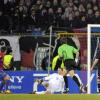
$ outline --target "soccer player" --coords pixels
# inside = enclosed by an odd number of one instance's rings
[[[3,71],[3,58],[6,53],[7,50],[6,47],[1,47],[0,56],[0,64],[1,68],[0,71],[0,82],[1,80],[0,85],[0,93],[1,93],[4,86],[6,86],[7,89],[7,81],[10,80],[10,76]],[[5,89],[5,91],[6,91],[6,90]]]
[[[66,41],[68,40],[65,38],[63,38],[62,43],[62,44],[58,49],[58,55],[59,55],[62,60],[63,58],[65,69],[66,67],[66,73],[63,78],[64,78],[66,88],[65,93],[67,93],[69,91],[68,86],[68,80],[66,75],[69,74],[76,83],[80,89],[80,92],[85,92],[83,85],[79,77],[76,75],[75,74],[74,69],[76,65],[77,67],[78,61],[79,53],[78,49],[77,49],[72,46],[68,45]],[[74,59],[74,53],[76,55]]]
[[[8,82],[6,81],[10,80],[10,76],[2,70],[0,70],[0,82],[1,80],[0,87],[0,93],[4,92],[3,91],[3,87],[5,87],[4,93],[5,91],[6,93]]]
[[[34,91],[36,91],[35,93],[38,94],[50,94],[59,93],[63,93],[64,91],[64,84],[65,86],[63,78],[64,73],[65,73],[63,68],[58,68],[58,73],[54,73],[46,77],[45,77],[41,80],[42,79],[38,80],[38,78],[35,84],[34,82]],[[45,85],[46,91],[37,92],[37,89],[38,84],[42,84],[44,87]]]

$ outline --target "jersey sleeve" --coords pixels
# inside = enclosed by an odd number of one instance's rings
[[[46,81],[47,81],[54,78],[57,74],[55,73],[53,74],[48,75],[50,76],[44,77],[45,82]]]
[[[75,55],[78,51],[79,50],[73,47],[73,53],[75,53]]]
[[[48,76],[43,78],[44,81],[50,80],[52,77],[52,75],[50,75]]]

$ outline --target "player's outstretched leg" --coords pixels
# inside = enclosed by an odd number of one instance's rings
[[[74,70],[72,70],[68,73],[70,74],[72,78],[78,86],[80,90],[80,93],[82,93],[86,92],[84,88],[83,84],[80,78],[77,74],[74,73]]]

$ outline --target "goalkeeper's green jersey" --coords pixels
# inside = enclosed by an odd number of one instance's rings
[[[76,54],[78,51],[78,49],[74,48],[74,47],[67,44],[65,44],[61,45],[58,49],[58,55],[64,59],[65,60],[70,59],[74,59],[74,54],[73,56],[74,52]]]

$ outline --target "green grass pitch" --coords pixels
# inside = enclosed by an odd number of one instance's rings
[[[98,94],[92,94],[94,95],[90,94],[92,95],[86,94],[64,94],[60,95],[62,94],[58,95],[59,94],[52,95],[54,94],[50,95],[52,94],[47,95],[43,95],[29,94],[0,94],[0,100],[100,100],[100,95]]]

